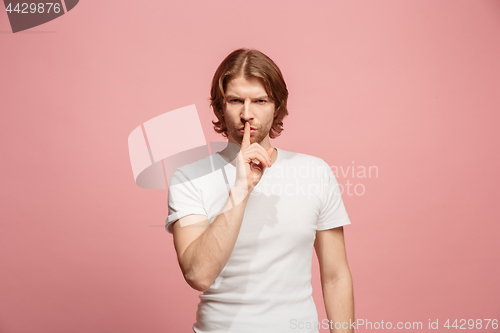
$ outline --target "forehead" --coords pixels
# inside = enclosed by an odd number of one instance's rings
[[[253,77],[247,78],[241,76],[238,77],[234,78],[229,81],[226,87],[226,94],[247,95],[252,95],[256,94],[261,95],[267,95],[266,90],[262,81],[258,78]]]

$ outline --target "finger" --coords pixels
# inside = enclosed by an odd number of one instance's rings
[[[262,149],[263,150],[258,149],[254,149],[254,150],[247,151],[245,154],[245,158],[247,162],[247,163],[251,163],[255,159],[259,161],[262,165],[267,167],[271,165],[270,159],[266,151]]]
[[[246,122],[245,125],[244,130],[244,134],[243,139],[241,145],[241,150],[246,149],[250,144],[250,126],[248,122]]]
[[[258,180],[261,177],[264,171],[267,167],[267,165],[262,163],[263,162],[257,161],[259,163],[250,162],[249,166],[251,170],[256,171],[260,174],[259,175]],[[255,177],[255,174],[254,175]]]
[[[268,150],[265,150],[260,144],[256,143],[253,144],[260,149],[266,158],[267,162],[266,166],[269,167],[272,165],[271,160],[273,148],[269,148]],[[271,150],[271,153],[268,152]]]
[[[266,166],[263,166],[260,162],[259,164],[251,162],[250,165],[250,169],[252,169],[258,171],[260,173],[262,173],[265,167]]]
[[[253,159],[250,161],[250,165],[258,167],[261,171],[268,167],[269,167],[269,165],[265,163],[263,163],[259,160],[257,159]]]
[[[258,151],[262,152],[262,153],[266,160],[267,161],[266,164],[267,167],[271,166],[271,159],[269,155],[268,151],[267,151],[258,143],[253,143],[250,147],[250,149],[255,149]]]

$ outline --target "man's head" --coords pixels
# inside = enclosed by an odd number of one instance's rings
[[[271,59],[260,51],[247,49],[238,49],[229,54],[218,67],[213,78],[211,90],[211,105],[218,120],[217,122],[213,121],[215,131],[226,137],[233,138],[237,141],[241,141],[242,135],[238,129],[247,121],[252,125],[254,115],[257,126],[258,137],[268,136],[272,138],[279,136],[283,129],[283,118],[288,115],[287,104],[288,92],[281,71]],[[266,96],[266,100],[258,100],[261,96]]]

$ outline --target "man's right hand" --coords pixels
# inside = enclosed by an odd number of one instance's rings
[[[244,129],[244,134],[239,153],[238,153],[236,166],[237,170],[236,176],[235,187],[241,188],[249,193],[259,182],[266,168],[271,166],[271,158],[274,148],[270,147],[267,151],[258,143],[250,144],[250,124],[246,121]]]

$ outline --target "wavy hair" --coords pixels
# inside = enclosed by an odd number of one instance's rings
[[[222,62],[217,69],[212,80],[211,91],[210,104],[218,121],[212,121],[215,131],[227,138],[227,129],[224,117],[224,113],[226,105],[225,94],[228,82],[234,78],[242,76],[246,78],[258,78],[262,83],[268,95],[275,103],[275,114],[269,135],[271,139],[280,135],[283,129],[283,119],[288,113],[287,107],[288,91],[281,71],[271,58],[258,50],[241,48],[234,51],[227,56]]]

